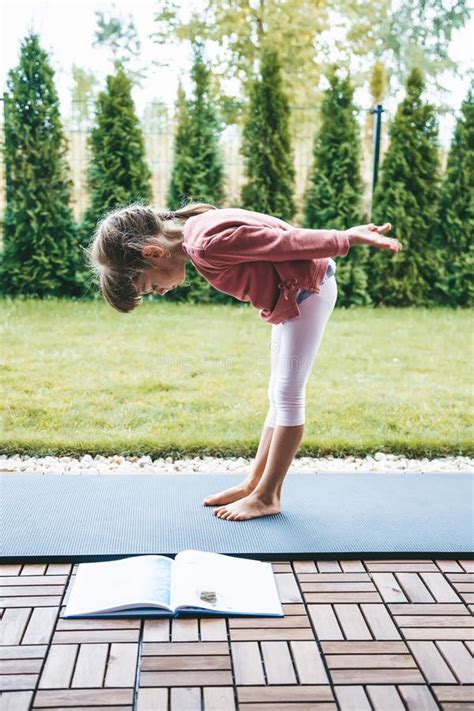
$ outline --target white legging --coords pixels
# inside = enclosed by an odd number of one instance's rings
[[[300,315],[277,325],[272,324],[271,343],[271,376],[268,389],[268,395],[270,406],[264,426],[273,427],[281,425],[288,426],[305,424],[305,395],[306,385],[328,321],[337,300],[337,288],[336,279],[333,274],[321,285],[320,293],[314,293],[299,304]]]

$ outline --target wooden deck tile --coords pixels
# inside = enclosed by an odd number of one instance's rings
[[[406,572],[413,572],[417,573],[430,572],[438,572],[438,569],[435,563],[431,561],[414,561],[410,562],[401,560],[394,561],[390,561],[364,561],[367,570],[374,572],[389,572],[393,573]]]
[[[260,687],[256,686],[250,687],[242,687],[237,685],[237,695],[239,704],[254,703],[280,703],[291,702],[298,703],[321,702],[334,701],[333,691],[329,685],[287,686],[274,686]]]
[[[436,711],[440,708],[436,701],[435,697],[431,690],[428,686],[414,685],[399,685],[397,688],[402,698],[409,709],[418,709],[420,708],[427,711]]]
[[[456,679],[450,669],[436,645],[430,641],[415,641],[407,643],[418,666],[429,683],[456,683]]]
[[[375,586],[385,604],[390,603],[397,603],[409,602],[402,587],[399,583],[396,576],[392,573],[374,572],[372,578]]]
[[[364,572],[365,570],[363,562],[361,560],[352,559],[348,560],[340,560],[339,563],[341,570],[346,573],[351,573]]]
[[[138,648],[138,644],[131,643],[127,644],[119,643],[112,643],[110,647],[108,662],[104,682],[104,687],[133,687],[135,682]]]
[[[397,572],[396,578],[408,602],[420,604],[425,603],[432,603],[436,602],[428,587],[418,573],[404,572]]]
[[[152,709],[155,711],[168,711],[168,701],[169,693],[168,689],[164,688],[141,687],[138,692],[137,704],[136,711],[149,711]]]
[[[78,645],[72,644],[67,645],[51,645],[40,678],[38,688],[45,689],[65,689],[69,687],[73,672],[78,650]]]
[[[439,685],[434,685],[431,687],[436,699],[440,702],[455,702],[474,703],[474,685],[467,686]]]
[[[161,672],[151,672],[143,671],[140,675],[140,685],[147,686],[179,687],[204,686],[209,686],[222,685],[227,686],[232,684],[232,676],[230,671],[183,671]]]
[[[0,624],[0,639],[2,644],[9,645],[19,645],[22,638],[32,611],[30,608],[6,608]]]
[[[374,669],[331,670],[331,678],[334,685],[343,684],[377,684],[381,683],[386,684],[424,683],[423,677],[418,669],[389,669],[378,668]]]
[[[296,577],[293,573],[286,573],[280,574],[276,573],[275,578],[280,597],[281,603],[297,603],[302,602],[302,597],[298,585]]]
[[[338,639],[344,639],[342,630],[333,609],[331,605],[308,605],[308,611],[316,632],[318,639],[322,640],[329,639],[337,640]]]
[[[415,604],[390,604],[386,606],[392,615],[429,615],[433,616],[436,615],[443,616],[464,615],[469,616],[470,614],[466,606],[462,604],[445,604],[441,603],[435,604]]]
[[[457,560],[447,560],[441,559],[435,561],[437,566],[441,571],[445,573],[456,572],[462,573],[463,569]]]
[[[205,687],[203,691],[204,711],[231,711],[235,711],[236,708],[234,698],[234,689],[231,687]]]
[[[218,641],[227,639],[227,628],[225,619],[202,619],[199,621],[200,631],[200,637],[201,641]]]
[[[263,664],[258,643],[256,642],[231,642],[231,650],[236,684],[241,685],[264,685],[265,683]]]
[[[204,655],[192,655],[188,656],[180,655],[172,656],[155,656],[157,657],[148,656],[143,658],[141,666],[141,671],[190,671],[229,670],[231,667],[231,662],[229,657],[224,655],[220,656]]]
[[[440,573],[422,573],[421,576],[436,601],[442,603],[452,603],[461,602],[460,598],[447,579]]]
[[[317,568],[320,573],[342,572],[340,561],[334,560],[320,560],[316,559],[315,561]]]
[[[323,604],[327,603],[331,604],[338,603],[382,603],[383,601],[378,591],[372,592],[351,592],[349,591],[343,592],[339,591],[335,592],[303,593],[306,604]]]
[[[144,618],[143,623],[144,624],[143,637],[143,642],[166,642],[170,640],[170,634],[171,624],[169,619],[148,619]]]
[[[408,654],[386,654],[382,655],[376,654],[357,654],[346,654],[326,655],[325,659],[327,666],[331,669],[361,669],[381,667],[394,668],[416,668],[416,664],[413,658]]]
[[[171,637],[174,642],[178,642],[199,641],[199,628],[197,619],[173,619],[171,622]]]
[[[290,646],[298,677],[299,684],[328,684],[329,682],[324,665],[323,659],[315,642],[311,641],[290,641]]]
[[[33,703],[33,709],[49,707],[58,707],[67,708],[73,706],[79,706],[83,707],[92,706],[101,706],[106,709],[111,706],[126,705],[131,705],[133,702],[133,689],[101,689],[87,690],[76,689],[72,690],[62,690],[58,691],[50,690],[39,690],[35,695]]]
[[[201,692],[200,688],[172,688],[170,695],[170,707],[171,711],[201,711]]]
[[[436,645],[440,652],[446,660],[449,666],[456,678],[458,683],[465,684],[474,684],[474,662],[472,654],[462,642],[456,641],[437,641]]]
[[[363,604],[360,606],[369,627],[374,638],[378,640],[395,640],[400,638],[400,634],[397,629],[392,619],[385,606],[380,604],[368,605],[370,604]]]
[[[3,692],[1,697],[2,705],[2,711],[30,711],[32,701],[34,693],[33,691],[21,691],[7,692]]]
[[[375,711],[385,711],[388,709],[391,711],[405,711],[405,707],[398,689],[395,685],[366,685],[365,690],[366,694],[372,705]],[[346,687],[336,687],[336,694],[340,699],[340,694]],[[419,708],[423,708],[421,704],[417,706],[413,705],[409,707],[414,709]],[[417,689],[420,687],[413,687]]]
[[[23,635],[22,643],[27,644],[48,644],[53,634],[58,615],[58,608],[52,607],[35,607],[32,612]]]
[[[316,573],[317,571],[316,565],[314,561],[308,560],[304,560],[302,561],[293,561],[292,565],[294,572],[298,575],[302,573]]]
[[[92,644],[86,643],[80,645],[79,652],[76,663],[71,685],[73,688],[96,687],[101,688],[104,678],[108,654],[109,645],[105,643]]]
[[[365,690],[363,686],[358,686],[352,685],[347,687],[341,686],[335,686],[335,695],[341,708],[345,710],[360,711],[371,711],[371,706]]]
[[[314,638],[313,632],[310,627],[306,628],[289,628],[276,626],[272,628],[234,629],[230,630],[231,641],[249,641],[256,640],[279,641],[302,640],[310,640]]]
[[[372,634],[358,606],[354,604],[335,604],[333,608],[346,639],[351,640],[368,640],[372,639]]]
[[[58,710],[201,711],[346,711],[415,709],[453,711],[474,707],[474,562],[464,560],[388,560],[280,561],[272,563],[285,616],[281,618],[123,619],[64,619],[64,610],[78,564],[0,565],[0,685],[4,711]]]
[[[349,641],[338,641],[334,642],[330,641],[322,641],[321,645],[324,655],[333,654],[398,654],[409,653],[409,649],[407,645],[404,641],[390,642],[392,641]]]

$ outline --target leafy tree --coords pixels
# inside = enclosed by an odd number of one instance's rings
[[[314,160],[308,188],[305,193],[304,225],[309,228],[321,228],[344,229],[364,222],[362,207],[363,186],[360,171],[360,156],[361,150],[360,129],[356,118],[353,100],[353,88],[349,77],[339,77],[334,66],[329,76],[329,87],[326,91],[322,106],[322,119],[321,128],[316,137],[313,153]],[[339,303],[346,306],[353,304],[364,304],[370,301],[366,290],[367,279],[364,267],[367,257],[367,247],[350,251],[347,257],[341,260],[336,258],[338,279]]]
[[[406,96],[399,106],[389,129],[390,141],[383,163],[381,173],[374,195],[372,221],[376,223],[390,222],[392,226],[391,236],[398,238],[404,247],[398,254],[376,249],[369,253],[369,292],[376,303],[399,306],[421,306],[429,304],[433,280],[439,278],[440,261],[435,249],[433,238],[439,188],[439,170],[437,124],[434,107],[423,101],[424,80],[421,72],[414,68],[407,79]]]
[[[188,18],[182,16],[182,7],[173,0],[163,0],[155,17],[156,31],[152,36],[156,42],[167,47],[172,43],[193,42],[198,38],[212,45],[214,58],[212,66],[212,74],[216,78],[219,104],[227,105],[231,109],[222,116],[229,123],[241,118],[241,110],[238,98],[249,94],[261,53],[267,41],[280,50],[283,80],[288,92],[288,100],[297,104],[313,104],[320,93],[317,88],[323,70],[319,62],[314,61],[316,41],[329,26],[328,0],[319,0],[317,4],[312,0],[261,0],[257,3],[243,2],[239,3],[234,0],[208,0],[198,15],[194,13]],[[228,79],[241,85],[231,108],[228,103],[232,101],[225,83]]]
[[[193,87],[193,97],[188,100],[180,83],[178,87],[177,112],[177,127],[174,144],[174,155],[172,173],[168,193],[168,205],[171,210],[179,208],[185,200],[201,201],[220,207],[224,199],[224,166],[219,144],[219,134],[221,129],[220,118],[217,114],[210,88],[210,71],[204,61],[202,44],[197,41],[194,45],[194,60],[191,72]],[[189,262],[187,269],[186,284],[169,293],[166,298],[170,300],[180,300],[185,298],[202,302],[234,300],[231,296],[215,291]]]
[[[112,61],[115,71],[121,67],[134,85],[141,87],[147,72],[140,60],[141,50],[141,43],[136,26],[131,15],[127,19],[119,14],[114,5],[112,11],[107,13],[101,10],[95,10],[97,25],[93,47],[103,47],[109,50],[112,56]]]
[[[54,83],[54,73],[47,54],[40,46],[38,34],[30,33],[21,44],[19,65],[9,72],[5,100],[5,133],[4,150],[6,181],[6,206],[4,218],[4,249],[0,266],[1,291],[13,295],[49,296],[80,295],[81,281],[78,273],[79,255],[77,236],[70,204],[72,186],[66,159],[67,145],[60,119],[58,95]]]
[[[289,103],[282,84],[281,67],[277,50],[267,47],[262,51],[260,70],[251,86],[243,130],[241,151],[244,157],[244,168],[247,181],[241,192],[241,199],[244,208],[275,215],[284,220],[292,220],[296,209],[293,196],[295,173],[289,130]]]
[[[247,96],[254,75],[256,62],[267,39],[280,51],[283,77],[290,103],[300,105],[320,105],[319,81],[327,72],[336,52],[338,66],[350,71],[356,85],[367,81],[374,62],[383,58],[386,68],[389,87],[392,93],[400,86],[413,66],[420,66],[438,87],[443,70],[456,71],[456,64],[449,58],[449,48],[454,31],[466,24],[469,14],[467,0],[386,0],[261,0],[254,2],[237,2],[233,0],[207,0],[199,15],[183,16],[183,5],[173,0],[161,0],[155,19],[157,27],[153,37],[161,45],[191,41],[199,37],[210,43],[215,51],[213,73],[219,78],[221,100],[228,94],[223,79],[231,78],[241,83],[241,93]],[[298,120],[296,111],[292,117],[292,125],[296,126]],[[336,25],[339,31],[335,38],[333,30]]]
[[[79,66],[72,64],[73,87],[72,92],[72,126],[80,131],[85,126],[89,126],[93,117],[92,105],[96,96],[96,87],[98,83],[95,73]]]
[[[474,302],[474,244],[473,240],[474,230],[474,82],[472,82],[467,95],[461,106],[461,111],[456,124],[445,173],[442,183],[436,234],[438,245],[443,256],[444,272],[441,278],[433,284],[433,299],[442,304],[454,306],[472,306]]]
[[[103,213],[129,203],[139,201],[150,202],[153,198],[150,184],[151,172],[146,163],[143,135],[136,115],[131,93],[131,81],[120,67],[115,75],[109,75],[106,80],[106,89],[99,94],[96,107],[95,125],[89,137],[89,146],[91,153],[90,163],[88,168],[87,183],[90,194],[90,202],[84,214],[81,226],[81,244],[88,244],[98,221]]]

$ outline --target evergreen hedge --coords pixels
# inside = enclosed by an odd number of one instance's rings
[[[441,189],[436,232],[436,242],[443,259],[443,276],[432,284],[432,300],[441,305],[472,307],[474,303],[474,123],[474,82],[472,82],[457,119]]]
[[[424,80],[421,71],[415,67],[408,76],[405,98],[398,107],[394,118],[389,127],[390,142],[382,164],[381,175],[374,192],[372,218],[375,223],[391,222],[393,228],[390,235],[402,241],[403,249],[396,254],[382,250],[371,250],[368,261],[369,279],[368,286],[371,297],[376,304],[399,306],[428,306],[431,301],[431,284],[440,279],[443,268],[443,260],[436,248],[434,235],[439,189],[438,129],[434,106],[423,101]]]
[[[95,122],[88,140],[90,151],[90,160],[87,173],[87,184],[89,191],[89,204],[83,216],[80,226],[80,234],[81,244],[85,246],[89,244],[97,224],[104,213],[132,202],[142,202],[146,205],[152,201],[151,172],[146,162],[143,134],[136,114],[131,92],[132,84],[122,68],[119,66],[115,74],[107,76],[105,89],[98,95],[95,112]]]
[[[0,265],[0,288],[3,294],[43,297],[52,296],[78,296],[83,292],[80,271],[80,255],[75,224],[70,206],[72,187],[66,155],[67,145],[60,118],[58,95],[54,83],[54,73],[47,54],[40,46],[38,34],[30,33],[21,43],[19,65],[9,72],[5,97],[4,152],[6,183],[6,205],[3,222],[4,245]]]
[[[241,191],[241,202],[243,208],[274,215],[283,220],[291,221],[296,211],[293,194],[295,175],[293,152],[291,147],[289,127],[289,103],[283,88],[280,59],[277,50],[265,46],[261,53],[259,73],[250,86],[248,104],[244,112],[241,152],[244,158],[244,169],[247,180]]]
[[[339,77],[335,65],[328,74],[329,86],[325,93],[321,110],[322,116],[321,127],[315,138],[313,153],[313,164],[304,198],[304,226],[313,229],[335,229],[342,230],[368,221],[362,210],[363,186],[360,166],[361,152],[360,130],[353,101],[354,90],[349,77]],[[338,304],[345,306],[366,304],[371,302],[367,290],[367,276],[365,267],[368,247],[358,247],[343,258],[335,258],[337,266]]]
[[[177,209],[189,200],[209,203],[221,208],[224,198],[224,163],[219,144],[219,138],[222,127],[221,120],[213,99],[211,83],[211,72],[205,62],[202,43],[197,40],[193,46],[194,57],[191,72],[193,87],[192,98],[188,100],[180,83],[178,88],[177,109],[177,126],[174,143],[174,152],[172,173],[167,196],[168,207],[172,210]],[[180,301],[184,300],[202,303],[225,303],[235,301],[232,296],[216,291],[199,273],[189,261],[186,267],[186,282],[163,297],[170,301]]]

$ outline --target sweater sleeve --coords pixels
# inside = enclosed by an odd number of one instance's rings
[[[288,230],[260,225],[241,225],[231,231],[215,235],[207,242],[205,250],[209,256],[214,256],[229,264],[251,261],[276,261],[306,260],[347,255],[350,248],[349,238],[345,232],[340,230],[295,228]]]

